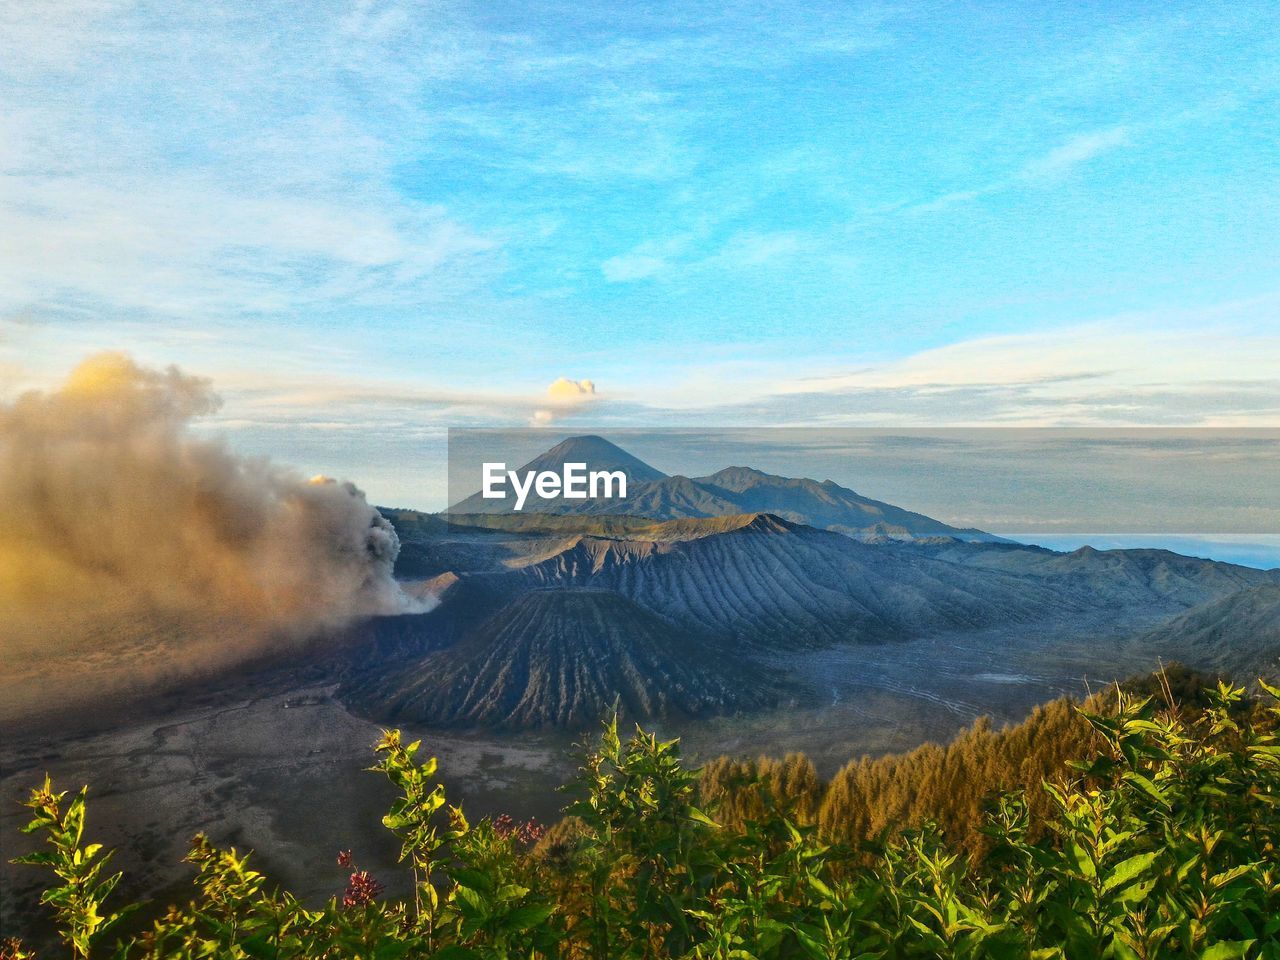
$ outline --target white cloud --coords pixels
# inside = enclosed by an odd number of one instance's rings
[[[744,231],[730,237],[719,252],[710,260],[713,265],[734,268],[749,268],[760,267],[771,262],[788,259],[801,250],[804,243],[799,234],[787,230],[768,233]]]
[[[1114,150],[1130,142],[1132,131],[1126,124],[1077,134],[1041,156],[1027,163],[1017,175],[1022,179],[1036,181],[1046,181],[1061,178],[1079,166],[1103,154]]]
[[[1280,310],[1280,297],[1273,295],[1204,309],[1187,309],[1125,315],[1050,330],[972,338],[848,372],[814,373],[801,379],[785,379],[761,390],[762,402],[789,397],[823,397],[822,410],[839,410],[838,397],[849,397],[848,413],[871,409],[882,418],[923,418],[928,423],[1057,425],[1070,424],[1180,424],[1205,426],[1280,425],[1280,355],[1280,335],[1273,319]]]
[[[934,389],[981,385],[1044,384],[1046,389],[1074,391],[1083,378],[1097,378],[1138,388],[1176,384],[1188,389],[1197,384],[1228,382],[1256,377],[1260,370],[1280,370],[1280,336],[1224,337],[1219,331],[1176,331],[1140,323],[1128,325],[1107,321],[1033,333],[976,338],[915,354],[900,361],[852,374],[806,380],[800,389],[886,388],[907,387]]]
[[[693,257],[695,242],[707,239],[701,234],[684,234],[661,241],[645,241],[626,253],[610,258],[602,263],[601,270],[605,279],[612,283],[624,283],[707,270],[737,270],[757,268],[791,258],[805,246],[806,239],[796,231],[779,231],[767,232],[744,230],[729,235],[714,253],[698,257]]]
[[[601,271],[606,280],[612,283],[621,283],[632,282],[652,277],[669,268],[670,263],[662,258],[650,255],[632,253],[616,256],[605,260],[601,265]]]
[[[597,396],[595,381],[588,379],[576,380],[560,376],[546,388],[546,395],[549,405],[534,411],[531,418],[531,424],[537,426],[549,424],[562,417],[579,412],[586,405],[596,400]]]
[[[613,283],[625,283],[657,277],[678,267],[681,257],[689,251],[697,238],[692,234],[682,234],[664,239],[644,241],[625,253],[607,259],[601,265],[601,272],[607,281]]]
[[[205,318],[249,313],[292,315],[317,305],[424,305],[479,289],[500,270],[498,242],[440,205],[405,197],[395,179],[401,158],[386,132],[420,127],[420,108],[388,71],[387,46],[426,29],[424,24],[382,23],[372,13],[343,20],[319,8],[245,15],[234,10],[175,9],[161,18],[136,4],[103,0],[53,0],[47,3],[6,5],[0,15],[0,83],[14,107],[0,121],[0,245],[6,268],[0,278],[0,308],[93,309],[122,317],[136,311]],[[354,86],[374,80],[380,78],[370,110],[353,109]],[[411,76],[420,88],[445,58],[419,57]],[[264,17],[280,17],[267,32]]]
[[[10,176],[0,202],[0,242],[6,266],[0,285],[0,305],[16,308],[56,296],[66,301],[87,298],[119,308],[136,308],[173,314],[284,311],[322,302],[376,303],[410,296],[427,281],[451,287],[465,268],[484,274],[480,259],[494,244],[450,218],[440,207],[401,205],[398,209],[363,205],[356,199],[290,197],[243,193],[199,178],[101,183],[88,177]]]
[[[558,402],[577,402],[596,394],[596,388],[594,382],[589,379],[577,380],[561,377],[549,384],[546,392],[549,397]]]
[[[721,360],[711,356],[659,367],[637,363],[631,370],[611,368],[610,415],[641,423],[901,426],[1058,425],[1270,427],[1280,423],[1280,368],[1279,292],[1249,300],[1118,315],[1046,330],[967,338],[893,359],[868,359],[855,348],[836,345],[825,355],[786,354],[773,360],[764,349]]]
[[[975,200],[979,198],[1033,185],[1048,185],[1061,180],[1077,168],[1102,155],[1131,143],[1135,128],[1131,125],[1117,125],[1111,127],[1080,133],[1026,162],[1012,174],[976,187],[952,191],[928,201],[906,205],[902,209],[911,214],[931,213]]]
[[[36,69],[73,70],[83,57],[87,47],[110,37],[110,33],[96,30],[98,24],[127,9],[134,0],[46,0],[40,3],[9,3],[0,5],[0,73]]]

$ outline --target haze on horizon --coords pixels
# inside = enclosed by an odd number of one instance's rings
[[[225,404],[195,429],[225,435],[234,450],[357,481],[374,502],[427,506],[442,495],[446,427],[539,425],[562,434],[631,426],[1280,425],[1280,165],[1280,13],[1272,3],[945,6],[690,4],[666,7],[381,2],[154,7],[126,0],[70,0],[54,4],[12,4],[0,18],[0,402],[57,386],[85,355],[122,349],[143,365],[211,377]]]

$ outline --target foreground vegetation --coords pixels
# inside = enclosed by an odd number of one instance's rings
[[[1280,958],[1280,739],[1280,691],[1261,683],[1261,700],[1221,683],[1196,703],[1181,702],[1167,685],[1156,698],[1118,690],[1079,709],[1056,705],[1037,722],[1001,733],[979,726],[947,748],[929,747],[903,757],[858,761],[824,786],[803,758],[685,770],[676,744],[640,731],[625,741],[611,723],[585,759],[567,825],[540,839],[537,830],[502,820],[470,824],[434,781],[435,761],[418,759],[419,747],[388,731],[377,745],[377,770],[396,784],[400,797],[382,821],[402,841],[401,860],[413,876],[413,895],[405,901],[383,899],[381,882],[342,857],[351,877],[345,894],[316,909],[269,887],[241,854],[196,839],[188,858],[197,872],[193,901],[171,909],[144,935],[116,943],[117,930],[132,908],[115,906],[107,852],[84,842],[85,790],[70,796],[47,783],[32,794],[30,832],[44,834],[47,848],[21,861],[52,870],[56,883],[44,896],[73,957],[392,958],[870,958],[875,957]],[[982,797],[983,788],[1034,782],[1036,787]],[[1079,758],[1040,768],[1073,749]],[[0,951],[28,956],[15,942]]]

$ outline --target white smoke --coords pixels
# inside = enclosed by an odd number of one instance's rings
[[[11,677],[47,662],[118,664],[114,652],[165,647],[165,655],[192,666],[232,663],[269,652],[271,645],[334,628],[367,615],[407,611],[411,605],[391,575],[400,544],[393,528],[354,485],[319,477],[309,481],[266,460],[239,457],[219,441],[195,437],[186,429],[192,419],[214,411],[219,403],[208,382],[170,367],[165,372],[142,368],[125,355],[107,352],[84,361],[57,391],[27,393],[0,409],[0,654]]]

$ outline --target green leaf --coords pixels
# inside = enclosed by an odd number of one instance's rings
[[[719,829],[719,825],[695,807],[689,806],[686,811],[686,815],[689,820]]]
[[[1162,806],[1166,808],[1170,805],[1165,793],[1152,781],[1147,777],[1134,771],[1130,771],[1123,775],[1122,779],[1137,786],[1140,791]]]
[[[525,895],[529,893],[529,888],[515,884],[508,884],[499,888],[496,894],[496,898],[499,902],[503,902],[522,899]]]
[[[454,867],[448,872],[456,884],[487,894],[493,892],[494,882],[490,875],[483,870],[467,867]]]
[[[57,864],[60,860],[52,854],[38,851],[11,859],[10,863],[17,865],[38,865],[40,866]]]
[[[527,930],[544,924],[555,911],[556,907],[552,902],[543,904],[531,904],[519,907],[507,915],[506,921],[509,926],[519,931]]]
[[[1220,941],[1206,948],[1201,955],[1201,960],[1237,960],[1244,957],[1256,941],[1252,940],[1242,940],[1240,941]]]
[[[482,894],[466,886],[458,885],[455,889],[455,895],[457,900],[463,908],[464,914],[484,917],[489,915],[489,905]]]
[[[1156,863],[1160,856],[1159,850],[1131,857],[1114,866],[1108,873],[1103,883],[1102,888],[1104,894],[1112,892],[1137,880]]]

